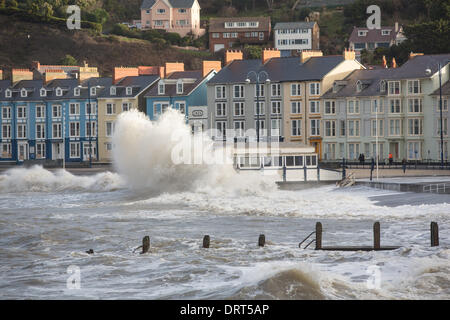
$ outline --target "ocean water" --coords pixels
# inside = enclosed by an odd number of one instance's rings
[[[5,299],[450,299],[450,200],[437,204],[405,204],[394,207],[382,206],[376,199],[395,193],[358,187],[340,189],[334,186],[296,191],[282,191],[260,177],[235,173],[228,165],[174,165],[171,158],[176,142],[168,139],[170,128],[183,126],[183,119],[177,113],[169,113],[153,125],[143,115],[131,112],[120,116],[116,128],[114,161],[116,173],[105,172],[90,176],[76,176],[62,170],[51,172],[39,167],[11,169],[0,176],[0,298]],[[372,245],[372,223],[381,222],[381,245],[400,245],[398,250],[371,252],[330,252],[299,248],[297,244],[313,231],[317,220],[323,223],[323,245]],[[438,221],[440,232],[440,247],[430,247],[430,221]],[[142,254],[137,249],[145,235],[150,235],[151,244],[150,253]],[[211,246],[207,249],[202,248],[202,237],[207,234],[211,236]],[[257,244],[260,233],[266,236],[266,246],[261,248]],[[403,198],[414,198],[414,194],[402,194]],[[95,254],[86,254],[88,249],[93,249]]]

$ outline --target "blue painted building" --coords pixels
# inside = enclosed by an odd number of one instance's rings
[[[105,88],[112,84],[112,78],[91,78],[80,83],[77,79],[57,79],[46,84],[41,80],[23,80],[13,84],[8,80],[0,81],[0,111],[1,133],[0,148],[1,152],[0,161],[21,163],[28,160],[63,160],[73,162],[88,161],[90,154],[93,160],[97,159],[98,148],[97,135],[97,95]]]
[[[170,107],[178,110],[185,115],[188,122],[189,108],[193,106],[207,106],[207,88],[206,84],[217,72],[213,69],[204,76],[204,71],[180,71],[171,73],[167,78],[160,79],[157,85],[153,86],[145,96],[146,102],[146,112],[151,120],[157,120],[162,113]]]

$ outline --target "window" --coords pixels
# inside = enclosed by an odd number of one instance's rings
[[[342,136],[346,136],[346,124],[345,120],[340,120],[340,131],[341,129],[340,134]]]
[[[18,124],[17,127],[17,138],[22,139],[26,138],[27,136],[27,125],[25,124]]]
[[[443,136],[447,136],[448,134],[448,119],[444,117],[442,118],[443,132]],[[440,137],[441,131],[441,122],[439,118],[437,121],[437,135],[439,135]]]
[[[115,108],[115,104],[113,103],[107,103],[106,106],[106,115],[114,115],[116,113]]]
[[[96,123],[95,121],[91,121],[89,126],[89,122],[86,122],[86,137],[95,137],[97,136]]]
[[[36,143],[36,158],[39,159],[45,159],[45,143]]]
[[[310,101],[310,113],[320,113],[320,101]]]
[[[244,98],[244,86],[242,85],[234,85],[233,88],[234,94],[234,98]]]
[[[115,127],[115,123],[113,122],[106,122],[106,136],[108,137],[112,137],[114,133]]]
[[[12,91],[10,89],[6,89],[5,92],[5,97],[7,98],[11,98],[12,96]]]
[[[62,106],[60,105],[53,105],[52,108],[52,117],[55,118],[60,118],[62,114],[61,112],[62,108]]]
[[[235,134],[237,137],[241,137],[244,136],[245,128],[244,130],[245,125],[245,121],[235,121],[234,124]]]
[[[185,102],[177,102],[176,104],[177,108],[181,114],[185,114],[186,110],[186,106]]]
[[[264,102],[258,101],[260,102],[255,102],[255,106],[254,111],[255,111],[255,115],[264,115],[265,113],[265,102]]]
[[[223,38],[230,38],[230,33],[223,33]]]
[[[226,87],[224,86],[217,86],[215,87],[216,89],[216,99],[225,99],[226,97]]]
[[[378,128],[377,125],[377,120],[375,119],[376,120],[372,120],[372,136],[375,137],[379,137],[384,135],[384,120],[380,119],[378,119]]]
[[[74,96],[80,96],[80,88],[74,88]]]
[[[271,102],[272,108],[272,114],[281,114],[281,101],[273,101]]]
[[[292,132],[292,136],[301,136],[301,120],[292,120],[291,123]]]
[[[295,102],[291,102],[291,113],[294,114],[300,114],[301,112],[301,101],[293,101]]]
[[[63,93],[61,88],[56,88],[56,89],[55,93],[56,91],[56,96],[62,96],[62,92]]]
[[[358,137],[359,135],[360,121],[358,120],[349,120],[348,123],[348,136],[353,137]]]
[[[383,99],[378,100],[374,99],[376,100],[372,100],[372,113],[376,113],[380,114],[383,113]]]
[[[69,115],[72,116],[78,116],[80,113],[80,104],[78,103],[70,103],[69,106]]]
[[[448,111],[448,107],[449,103],[450,100],[446,99],[442,99],[442,111]],[[440,100],[438,97],[437,100],[433,100],[436,101],[437,105],[436,111],[439,112],[440,112]]]
[[[335,101],[325,101],[325,114],[335,114],[336,112]]]
[[[62,124],[60,123],[56,123],[52,124],[52,135],[53,139],[61,139],[62,137]]]
[[[408,81],[408,94],[419,94],[421,93],[421,89],[420,82],[419,80],[412,80]]]
[[[259,40],[264,40],[264,33],[263,32],[259,32]]]
[[[79,158],[80,156],[80,143],[78,142],[71,142],[70,145],[70,158]]]
[[[220,37],[220,33],[212,33],[212,38],[219,38]]]
[[[130,87],[126,87],[126,95],[132,95],[132,88]]]
[[[423,120],[421,119],[408,119],[408,134],[411,135],[422,135],[423,133]]]
[[[301,94],[301,84],[299,83],[295,84],[291,84],[291,96],[300,96]]]
[[[3,124],[2,127],[2,139],[11,139],[11,125],[9,124]]]
[[[157,13],[160,14],[165,14],[165,9],[159,8],[158,10],[157,8]]]
[[[363,31],[359,30],[358,32],[358,36],[366,36],[367,32],[368,31]]]
[[[310,95],[320,95],[320,83],[310,83]]]
[[[310,122],[310,130],[311,136],[319,136],[320,134],[320,119],[311,119]]]
[[[179,79],[178,81],[177,79],[176,89],[176,93],[178,94],[182,94],[184,90],[184,88],[183,83],[181,79]]]
[[[40,106],[36,106],[36,118],[39,119],[45,119],[45,106],[38,105]]]
[[[386,82],[387,81],[384,80],[380,81],[380,92],[384,93],[385,91],[386,93]]]
[[[7,106],[6,106],[2,108],[2,119],[4,120],[11,119],[11,107]]]
[[[17,107],[17,118],[20,119],[25,119],[27,116],[26,107],[24,106],[21,106]]]
[[[390,119],[389,122],[389,135],[392,136],[399,136],[402,134],[402,130],[401,123],[402,123],[401,119]]]
[[[360,113],[359,106],[359,100],[351,100],[349,101],[348,102],[348,114],[358,114]]]
[[[125,101],[123,104],[122,102],[122,112],[126,112],[130,110],[132,107],[132,103],[130,102],[126,103]]]
[[[260,85],[255,85],[255,97],[264,97],[264,88],[265,88],[264,84],[258,84]]]
[[[186,9],[182,8],[180,9],[178,9],[178,13],[186,13]]]
[[[281,136],[281,119],[272,119],[271,122],[271,136]]]
[[[363,87],[362,84],[362,82],[358,80],[356,84],[357,92],[361,92]]]
[[[226,103],[216,103],[216,117],[219,117],[226,116]]]
[[[45,139],[45,125],[43,124],[36,124],[36,139]]]
[[[421,142],[408,142],[408,160],[420,160],[421,156]]]
[[[382,30],[381,33],[383,36],[388,35],[390,35],[391,31],[389,30]]]
[[[27,90],[25,89],[21,89],[20,93],[21,97],[27,97]]]
[[[325,136],[330,137],[335,137],[336,135],[336,121],[334,120],[325,120]]]
[[[265,131],[265,120],[259,119],[260,120],[255,120],[255,127],[257,132],[259,131],[259,135],[261,136],[266,134]],[[258,129],[259,127],[259,130]]]
[[[110,95],[111,95],[115,96],[117,91],[115,86],[112,86],[110,89]]]
[[[11,158],[12,154],[11,153],[11,143],[3,143],[1,145],[3,146],[1,147],[2,153],[2,158]]]
[[[277,84],[273,84],[271,85],[272,93],[272,97],[277,97],[281,96],[281,87],[279,83],[275,83]]]
[[[224,137],[226,136],[226,132],[227,122],[225,121],[220,121],[216,122],[216,128],[218,132],[218,135]]]
[[[112,151],[113,146],[112,143],[106,143],[105,146],[106,144],[106,149],[108,152]]]
[[[417,98],[415,99],[408,99],[408,103],[409,109],[408,107],[409,113],[421,113],[422,111],[422,99],[417,99]]]
[[[86,103],[86,115],[96,115],[97,113],[97,104],[95,103],[90,103],[92,104]]]
[[[349,153],[348,155],[351,160],[357,159],[360,153],[359,150],[359,143],[350,143],[348,144],[349,148]]]
[[[46,97],[47,93],[46,89],[42,88],[40,91],[40,96],[42,97]]]
[[[78,122],[70,122],[69,125],[69,131],[70,137],[80,137],[80,123]]]
[[[164,81],[160,80],[158,84],[158,94],[161,95],[165,94],[165,86]]]
[[[235,102],[234,105],[234,116],[244,116],[244,103],[242,102]]]
[[[336,144],[334,143],[326,143],[325,146],[325,160],[335,160],[336,158]]]
[[[163,26],[163,21],[161,20],[155,20],[154,22],[154,26],[158,27],[159,26]]]
[[[400,82],[398,81],[389,81],[388,83],[389,95],[400,95]]]
[[[390,113],[400,114],[402,112],[401,107],[401,100],[399,99],[390,99]]]

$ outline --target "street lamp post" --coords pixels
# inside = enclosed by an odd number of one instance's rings
[[[257,73],[255,71],[251,71],[247,73],[246,83],[250,83],[251,82],[250,77],[253,73],[256,79],[256,84],[257,104],[257,108],[256,112],[257,120],[256,126],[257,136],[257,143],[259,143],[260,137],[260,122],[259,118],[260,114],[260,105],[259,101],[260,93],[260,86],[261,82],[260,81],[260,76],[264,74],[266,78],[265,82],[270,84],[270,80],[268,75],[266,71],[261,71]]]

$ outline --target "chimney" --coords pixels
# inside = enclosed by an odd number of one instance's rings
[[[383,68],[387,68],[387,61],[385,56],[383,56],[382,59],[382,64]]]
[[[409,56],[409,59],[412,59],[417,56],[421,56],[425,54],[421,53],[415,53],[411,52]]]
[[[344,49],[344,53],[343,56],[345,60],[355,60],[356,58],[356,54],[354,50],[352,49]]]
[[[62,69],[58,70],[54,69],[55,70],[47,70],[44,75],[44,83],[46,84],[51,81],[55,79],[67,79],[68,77],[67,75]]]
[[[38,61],[32,61],[32,69],[39,70],[41,65],[40,66],[40,62]]]
[[[139,74],[138,68],[120,67],[115,67],[113,71],[113,84],[115,84],[117,83],[124,78],[130,76],[138,76]]]
[[[397,64],[395,58],[396,57],[393,57],[392,62],[392,68],[397,68]]]
[[[165,68],[164,67],[156,66],[139,66],[138,68],[138,72],[140,76],[143,75],[157,75],[162,78],[164,77],[164,72]]]
[[[33,80],[33,72],[28,69],[12,69],[12,83],[14,84],[20,81],[25,80]]]
[[[171,63],[172,62],[166,62],[165,65],[165,77],[166,77],[172,73],[175,72],[184,71],[184,63],[175,62]]]
[[[233,61],[236,60],[243,60],[243,55],[242,51],[238,50],[227,50],[225,53],[225,65],[227,65]]]
[[[266,48],[264,48],[262,54],[262,63],[265,64],[269,59],[273,58],[277,58],[281,57],[281,55],[280,51],[276,49]]]
[[[203,78],[207,75],[213,70],[217,71],[218,73],[221,69],[221,61],[203,61],[202,64],[202,76]]]
[[[3,80],[3,70],[0,69],[0,80]]]
[[[318,50],[303,50],[301,53],[301,63],[304,63],[312,57],[319,57],[323,56],[323,55],[322,51]]]

